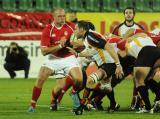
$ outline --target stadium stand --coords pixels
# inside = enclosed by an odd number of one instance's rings
[[[154,1],[150,0],[135,0],[136,4],[136,10],[140,12],[144,12],[142,11],[148,12],[152,12],[152,2]]]
[[[99,12],[100,10],[100,1],[98,0],[86,0],[86,11],[91,12]]]
[[[52,0],[52,5],[51,9],[53,9],[60,8],[60,7],[65,9],[65,11],[69,11],[69,0],[63,0],[63,3],[62,0]]]
[[[84,6],[84,2],[81,0],[69,0],[70,4],[70,9],[71,11],[84,12],[85,10]]]
[[[50,0],[35,0],[36,3],[35,6],[36,11],[47,11],[45,12],[50,11],[51,11],[50,2]],[[57,0],[53,0],[55,1]]]
[[[118,12],[118,8],[117,10],[118,6],[118,2],[115,0],[102,0],[102,11],[105,12]]]
[[[34,11],[34,4],[33,6],[34,2],[33,0],[18,0],[17,5],[18,3],[18,11]],[[13,0],[11,0],[11,1],[12,1]]]
[[[60,7],[64,8],[67,11],[87,12],[122,12],[126,7],[130,6],[135,8],[137,12],[159,12],[160,10],[160,0],[0,0],[0,11],[5,11],[7,12],[12,11],[10,12],[19,11],[36,11],[45,12],[50,11],[53,9]]]
[[[153,11],[156,12],[160,12],[160,0],[153,0],[153,4],[152,8],[153,6]]]
[[[121,0],[119,3],[119,9],[120,11],[124,11],[125,8],[129,6],[130,7],[136,7],[134,5],[134,1],[132,0]]]
[[[16,11],[16,6],[17,8],[16,1],[17,0],[2,0],[1,4],[2,2],[2,11]]]

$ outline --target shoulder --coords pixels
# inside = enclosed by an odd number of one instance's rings
[[[143,26],[137,23],[134,24],[137,25],[140,29],[144,30]]]
[[[66,22],[66,24],[70,26],[74,31],[75,29],[76,24],[72,22]]]
[[[124,22],[120,24],[115,27],[115,29],[118,29],[124,25],[126,24]]]
[[[120,29],[120,26],[121,28],[124,24],[124,22],[120,24],[115,27],[112,33],[114,34],[116,31]]]
[[[66,23],[62,26],[68,30],[74,31],[72,27],[71,28],[70,24]]]

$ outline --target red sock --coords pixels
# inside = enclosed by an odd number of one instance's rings
[[[95,104],[96,103],[101,101],[102,99],[102,97],[100,96],[96,96],[94,99]]]
[[[67,76],[65,80],[65,85],[62,90],[59,96],[58,97],[58,103],[60,103],[62,99],[65,92],[72,86],[73,82],[71,77],[69,76]]]
[[[100,88],[101,84],[99,82],[94,89],[95,90],[102,90]]]
[[[39,88],[35,86],[33,87],[32,96],[31,105],[34,109],[36,107],[36,103],[41,93],[42,88]]]
[[[51,105],[56,103],[58,98],[61,93],[61,91],[57,92],[56,93],[53,89],[52,91],[52,94]]]
[[[63,91],[65,91],[65,92],[73,85],[73,81],[71,77],[69,76],[67,76],[65,82],[65,86],[63,87]]]
[[[90,89],[85,88],[83,94],[83,99],[81,100],[81,104],[85,104],[86,102],[87,97],[88,98],[90,93]]]

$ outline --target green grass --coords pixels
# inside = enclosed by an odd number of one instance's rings
[[[143,119],[141,118],[151,119],[149,118],[159,119],[160,113],[150,114],[137,114],[133,111],[127,111],[129,107],[132,95],[132,90],[133,84],[132,80],[126,80],[124,81],[119,85],[115,88],[115,93],[117,102],[121,105],[120,111],[112,113],[108,113],[105,111],[100,111],[84,112],[84,114],[80,116],[76,116],[72,113],[70,111],[72,107],[72,102],[70,97],[68,93],[65,95],[61,103],[59,111],[55,112],[50,112],[49,108],[51,91],[55,84],[55,80],[51,79],[50,79],[45,83],[41,96],[38,101],[38,105],[35,113],[28,113],[27,111],[31,97],[32,88],[35,82],[35,79],[17,79],[13,80],[9,79],[0,79],[0,119],[74,119],[72,118],[81,119],[112,119],[116,118],[121,119]],[[104,101],[103,105],[106,109],[108,105],[108,101],[106,97],[103,101]],[[150,97],[152,102],[153,102],[154,96],[150,91]]]

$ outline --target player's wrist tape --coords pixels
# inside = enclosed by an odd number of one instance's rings
[[[120,62],[114,63],[116,64],[116,66],[120,66]]]

